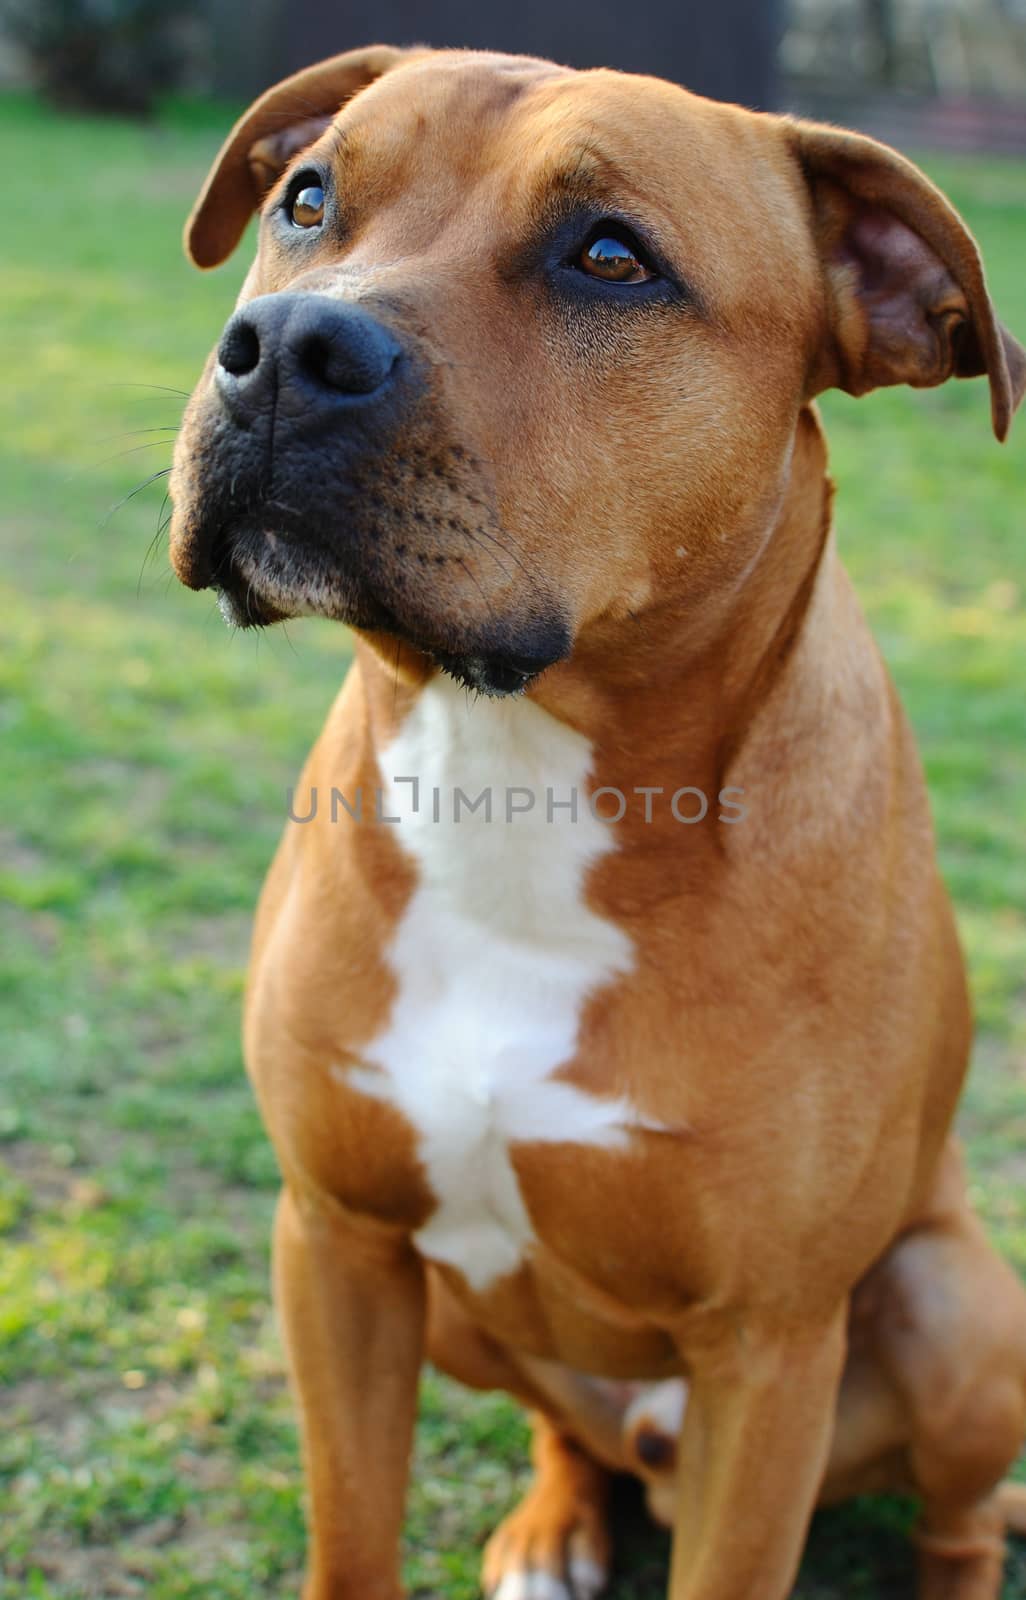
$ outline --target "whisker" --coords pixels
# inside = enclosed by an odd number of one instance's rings
[[[143,389],[158,392],[172,394],[187,400],[190,396],[188,392],[169,386],[136,382],[114,382],[102,386],[108,388],[120,388]]]
[[[492,616],[492,609],[476,577],[463,559],[457,556],[456,560],[463,569],[474,585],[480,595],[486,610]]]
[[[251,622],[255,621],[251,605],[254,592],[254,577],[251,575],[247,581],[247,585],[244,606],[245,617]]]
[[[493,543],[518,566],[526,578],[533,584],[533,577],[528,568],[513,549],[503,540],[489,530],[483,527],[477,530],[479,534]]]
[[[128,429],[118,433],[100,436],[98,442],[113,442],[128,437],[154,433],[176,433],[179,429],[179,424],[171,425],[158,425],[149,427]]]
[[[480,528],[475,532],[465,527],[462,530],[468,539],[493,559],[507,578],[511,580],[512,576],[509,570],[499,559],[494,550],[486,548],[481,542],[482,538],[487,539],[514,562],[533,586],[533,578],[528,569],[515,552],[507,547],[500,539],[484,528]]]
[[[298,518],[298,513],[290,506],[282,502],[272,499],[268,499],[263,502],[264,506],[284,513],[290,517]]]
[[[163,438],[159,438],[119,451],[98,460],[92,464],[94,468],[100,467],[135,453],[139,453],[150,448],[166,445],[169,441]]]
[[[117,511],[121,509],[127,502],[151,484],[170,474],[172,468],[168,466],[154,473],[145,479],[131,491],[114,504],[109,510],[99,526],[99,531],[104,531]]]
[[[143,579],[149,561],[154,557],[162,536],[169,525],[173,511],[168,509],[170,497],[166,491],[158,515],[158,523],[156,531],[147,549],[142,562],[137,583],[137,599],[140,598]]]
[[[466,538],[477,548],[492,559],[506,578],[511,580],[512,574],[499,559],[495,552],[484,545],[475,534],[468,529],[463,529]]]

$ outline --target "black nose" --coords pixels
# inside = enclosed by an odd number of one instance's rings
[[[379,395],[391,379],[402,352],[390,331],[361,309],[324,295],[282,293],[258,297],[239,309],[228,322],[218,347],[215,380],[228,409],[239,419],[275,404],[281,410],[307,413],[312,409],[342,403],[359,404]]]

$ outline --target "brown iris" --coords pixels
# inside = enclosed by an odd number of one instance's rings
[[[309,228],[320,225],[324,218],[325,201],[323,189],[318,185],[308,185],[299,190],[293,198],[291,214],[293,223],[298,227]]]
[[[583,250],[579,260],[580,267],[590,275],[608,282],[622,284],[642,283],[651,280],[655,275],[640,259],[635,250],[623,239],[610,235],[597,238]]]

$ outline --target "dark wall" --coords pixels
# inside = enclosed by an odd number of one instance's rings
[[[781,24],[782,0],[622,0],[616,5],[607,0],[556,0],[527,7],[483,0],[278,0],[272,25],[264,31],[262,83],[222,82],[222,88],[247,93],[311,62],[356,45],[375,42],[469,46],[535,54],[577,67],[609,66],[668,77],[704,94],[768,109],[775,103],[774,65]],[[247,78],[254,72],[250,49],[245,66]],[[231,69],[233,50],[221,50]],[[232,0],[221,0],[222,7],[232,10]],[[245,30],[252,41],[252,21]],[[240,7],[240,22],[249,8]]]

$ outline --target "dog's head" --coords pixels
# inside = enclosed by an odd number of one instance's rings
[[[240,121],[219,155],[187,227],[187,250],[199,266],[215,266],[234,249],[253,210],[261,211],[257,259],[187,409],[172,470],[172,561],[184,583],[219,588],[227,616],[244,626],[315,612],[403,640],[469,683],[494,693],[520,688],[588,634],[659,606],[686,618],[714,592],[741,582],[765,542],[787,483],[798,412],[817,392],[988,375],[995,432],[1003,438],[1026,383],[1026,357],[995,319],[976,246],[955,212],[925,177],[898,155],[863,137],[702,100],[662,81],[485,54],[371,47],[318,65],[267,92]]]

